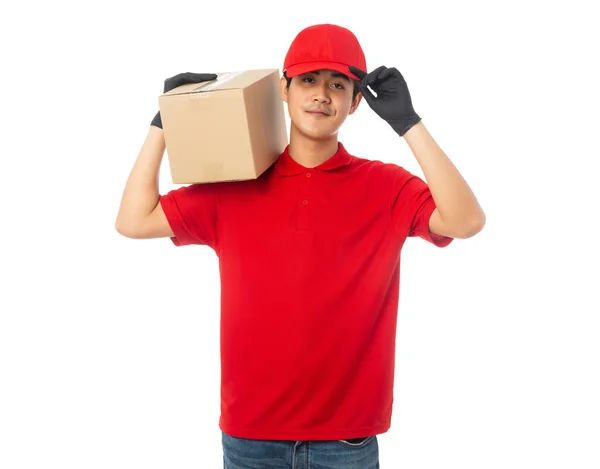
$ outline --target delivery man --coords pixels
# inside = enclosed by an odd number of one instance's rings
[[[175,246],[206,245],[214,250],[219,260],[221,288],[221,412],[220,421],[225,468],[285,468],[374,469],[380,467],[376,435],[390,429],[393,399],[396,323],[399,295],[401,249],[407,237],[419,237],[441,248],[449,245],[454,238],[471,238],[484,227],[485,215],[464,179],[434,140],[413,108],[405,79],[397,69],[381,66],[368,73],[363,51],[354,33],[338,25],[320,24],[304,28],[293,41],[284,60],[280,89],[291,119],[290,142],[276,162],[255,180],[194,184],[159,195],[158,174],[165,147],[159,111],[155,118],[127,181],[116,221],[117,232],[131,239],[170,238]],[[371,109],[406,141],[424,173],[427,183],[398,165],[353,156],[338,140],[338,131],[348,116],[355,112],[364,97]],[[216,74],[182,73],[165,81],[165,92],[183,84],[216,79]]]

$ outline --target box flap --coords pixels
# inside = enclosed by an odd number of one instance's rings
[[[238,89],[243,89],[279,69],[262,69],[260,70],[251,70],[227,72],[217,74],[217,79],[211,81],[199,83],[193,83],[182,85],[168,92],[163,95],[176,95],[212,91],[216,91]]]

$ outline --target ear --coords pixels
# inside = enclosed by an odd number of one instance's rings
[[[282,76],[280,80],[280,91],[283,101],[287,103],[287,80]]]
[[[350,109],[349,114],[350,115],[354,113],[358,107],[358,106],[361,101],[363,96],[362,93],[358,93],[353,102]]]

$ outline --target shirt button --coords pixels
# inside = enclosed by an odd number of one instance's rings
[[[303,200],[303,205],[308,205],[308,200]]]
[[[309,172],[307,172],[306,175],[307,178],[310,178],[311,177],[311,173]]]

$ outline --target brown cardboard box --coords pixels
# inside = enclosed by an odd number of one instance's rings
[[[159,96],[159,106],[173,184],[182,184],[256,179],[270,166],[274,163],[286,147],[288,140],[283,104],[279,87],[280,76],[278,69],[267,69],[219,73],[214,81],[183,85]]]

